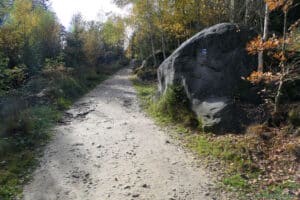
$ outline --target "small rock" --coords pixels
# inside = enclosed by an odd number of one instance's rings
[[[140,194],[133,194],[132,197],[135,198],[136,198],[140,196]]]
[[[165,141],[166,144],[170,144],[170,141],[168,140]]]
[[[84,146],[84,144],[82,143],[76,143],[71,146]]]
[[[295,131],[294,136],[295,137],[299,137],[300,135],[300,128],[299,128]]]
[[[130,192],[125,195],[130,196],[131,196],[131,193]]]
[[[210,194],[208,191],[206,194],[205,192],[205,196],[209,196]]]
[[[77,174],[73,174],[72,177],[77,179],[81,177]]]
[[[298,161],[300,161],[300,144],[299,144],[295,145],[295,147],[293,149],[293,153],[297,160]]]
[[[0,166],[5,166],[7,163],[8,162],[4,160],[0,162]]]
[[[145,188],[149,188],[150,186],[146,184],[143,184],[142,187]]]
[[[260,134],[260,136],[263,140],[267,141],[273,138],[274,134],[271,132],[264,132]]]
[[[132,187],[130,186],[125,186],[124,189],[130,189]]]

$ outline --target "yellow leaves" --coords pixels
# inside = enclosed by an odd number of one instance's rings
[[[279,47],[280,43],[280,39],[279,41],[275,36],[271,38],[264,42],[260,34],[259,36],[255,38],[247,44],[246,49],[247,50],[249,54],[254,55],[265,50],[271,49],[275,49]]]
[[[266,73],[262,72],[261,72],[256,71],[252,72],[250,76],[245,79],[247,80],[254,84],[257,84],[262,82],[267,83],[273,82],[279,80],[280,76],[280,74],[277,74],[275,75],[270,72],[264,72]]]

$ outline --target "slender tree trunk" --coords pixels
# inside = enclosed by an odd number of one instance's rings
[[[235,22],[235,0],[230,0],[230,22],[233,23]]]
[[[155,54],[154,38],[153,30],[154,32],[154,30],[151,17],[150,16],[151,9],[148,9],[148,18],[147,16],[148,26],[150,27],[148,27],[150,31],[149,34],[151,45],[151,49],[154,62],[154,65],[157,66],[157,60]],[[149,8],[149,1],[147,0],[146,3],[147,4],[147,8]]]
[[[163,59],[166,59],[166,52],[165,48],[166,50],[165,39],[165,32],[163,28],[161,28],[161,47],[163,55]],[[160,1],[158,1],[158,6],[159,20],[161,25],[164,24],[163,21],[163,17],[164,15],[162,13],[162,6]]]
[[[245,9],[244,24],[247,25],[248,25],[249,21],[249,10],[250,0],[245,0]]]
[[[164,61],[166,58],[166,51],[165,48],[166,50],[165,39],[165,35],[163,30],[161,36],[162,50]]]
[[[285,54],[286,48],[286,44],[285,39],[286,41],[287,27],[287,15],[288,11],[284,11],[284,20],[283,35],[283,40],[282,49],[282,53]]]
[[[153,35],[154,34],[150,33],[150,38],[151,44],[152,54],[154,62],[154,66],[157,66],[157,61],[155,53],[155,49]]]
[[[281,92],[282,89],[284,77],[284,74],[283,76],[282,74],[280,79],[278,88],[277,93],[275,97],[274,113],[278,113],[279,109],[279,102],[281,94],[282,90]]]
[[[280,99],[282,92],[283,83],[285,76],[287,76],[289,72],[289,69],[286,69],[286,65],[285,60],[282,60],[280,65],[281,69],[281,77],[279,83],[279,84],[275,98],[274,112],[277,113],[278,113],[279,109]],[[283,36],[282,51],[283,55],[285,55],[286,47],[286,42],[285,44],[287,29],[287,15],[288,11],[284,11],[284,19]]]
[[[200,29],[201,26],[200,23],[201,14],[200,13],[200,1],[198,1],[196,0],[196,17],[197,15],[196,26],[197,32],[200,31],[201,27]]]
[[[264,21],[263,38],[262,37],[263,41],[266,41],[268,36],[268,32],[269,18],[269,10],[267,4],[265,4],[265,8]],[[258,53],[258,69],[257,71],[259,72],[263,72],[263,67],[264,69],[263,62],[264,62],[263,57],[263,51],[262,51]]]

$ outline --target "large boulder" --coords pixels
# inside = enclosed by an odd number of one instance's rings
[[[226,23],[222,23],[203,30],[185,42],[170,56],[161,64],[158,70],[159,88],[160,95],[164,94],[170,85],[183,85],[187,95],[190,100],[192,109],[202,121],[205,130],[217,133],[232,132],[238,132],[242,130],[242,125],[247,119],[246,115],[241,111],[240,106],[235,103],[235,93],[238,89],[242,76],[248,76],[254,69],[257,65],[256,58],[248,55],[245,49],[247,42],[251,40],[256,34],[253,30],[236,24]]]

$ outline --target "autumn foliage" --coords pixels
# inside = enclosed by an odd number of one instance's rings
[[[279,74],[275,74],[275,75],[270,72],[258,72],[256,71],[252,72],[250,76],[245,79],[254,84],[258,84],[263,82],[264,83],[269,83],[277,81],[279,78],[280,77]]]
[[[261,35],[258,36],[248,43],[246,49],[250,55],[254,55],[262,51],[266,50],[275,49],[279,47],[280,43],[281,43],[279,39],[277,39],[274,35],[273,37],[268,39],[268,40],[264,42]]]
[[[282,8],[283,11],[287,11],[289,7],[293,4],[293,0],[265,0],[266,4],[268,5],[268,9],[271,11],[273,11],[279,8]]]

